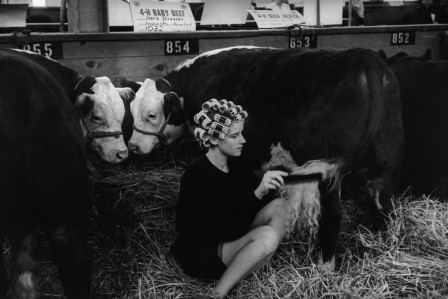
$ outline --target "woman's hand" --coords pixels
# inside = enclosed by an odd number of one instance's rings
[[[283,177],[287,177],[288,173],[283,171],[274,170],[272,171],[267,171],[264,175],[262,180],[257,188],[254,192],[255,196],[259,199],[261,199],[268,194],[270,190],[274,190],[280,188],[284,185],[284,181]]]

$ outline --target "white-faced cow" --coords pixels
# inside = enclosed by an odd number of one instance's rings
[[[43,56],[15,50],[0,50],[0,156],[2,163],[0,170],[0,242],[2,249],[5,238],[9,239],[12,250],[12,266],[9,272],[11,284],[9,284],[1,250],[0,261],[0,298],[36,298],[36,275],[37,263],[33,254],[38,241],[33,233],[38,226],[48,234],[53,256],[57,265],[64,292],[68,298],[89,298],[90,288],[90,266],[87,258],[84,225],[86,213],[89,207],[86,149],[86,140],[83,135],[83,129],[93,148],[107,161],[118,162],[126,158],[127,154],[120,127],[124,112],[123,102],[108,78],[81,77],[77,72]]]
[[[125,112],[122,98],[133,96],[132,91],[126,88],[115,88],[108,77],[100,77],[82,76],[74,70],[58,62],[43,56],[28,51],[3,49],[0,54],[15,59],[22,60],[39,65],[49,72],[65,92],[65,93],[76,108],[82,127],[84,135],[88,140],[89,147],[94,151],[98,153],[103,160],[112,163],[118,163],[124,160],[128,157],[128,151],[123,139],[123,135],[121,127]]]
[[[403,121],[405,140],[403,167],[403,181],[404,187],[411,186],[412,191],[417,194],[429,194],[434,192],[440,196],[446,196],[446,185],[448,177],[448,120],[447,116],[448,110],[448,61],[428,60],[430,52],[420,57],[410,56],[402,52],[387,59],[388,64],[394,73],[399,83],[401,97],[403,109]]]
[[[401,110],[396,80],[385,63],[373,51],[362,49],[336,50],[314,50],[235,47],[207,52],[180,65],[157,82],[147,79],[138,91],[130,106],[134,121],[134,131],[128,145],[130,150],[138,154],[147,154],[158,144],[171,142],[180,136],[184,127],[194,123],[192,118],[200,110],[203,103],[211,98],[231,100],[240,105],[249,113],[244,132],[247,142],[241,158],[252,161],[255,170],[265,161],[264,169],[281,168],[293,174],[312,175],[305,182],[289,185],[285,188],[290,197],[291,207],[290,221],[300,227],[308,227],[312,233],[318,232],[322,253],[322,258],[327,267],[334,268],[334,257],[341,219],[340,194],[342,180],[345,174],[361,170],[365,176],[371,200],[375,223],[380,227],[383,217],[391,207],[391,198],[396,168],[400,164],[402,141]],[[319,176],[327,183],[319,184]],[[319,201],[319,187],[323,196]]]

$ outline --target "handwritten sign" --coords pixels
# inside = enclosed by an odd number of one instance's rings
[[[194,18],[189,5],[185,3],[163,2],[147,0],[130,0],[130,8],[134,26],[134,32],[159,32],[188,31],[195,31],[196,25]]]
[[[281,12],[266,10],[247,10],[253,17],[257,24],[258,28],[262,29],[265,28],[274,28],[287,27],[299,24],[305,23],[305,19],[298,11],[292,10],[288,12]]]

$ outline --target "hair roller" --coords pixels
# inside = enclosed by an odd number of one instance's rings
[[[225,136],[226,134],[217,130],[209,128],[207,133],[210,134],[210,135],[220,139],[225,139]]]
[[[217,111],[220,105],[217,99],[213,98],[202,104],[202,109],[206,111],[214,110]]]
[[[236,114],[233,118],[234,121],[237,122],[244,120],[248,115],[248,113],[247,112],[243,110],[244,111],[242,111],[238,114]]]
[[[224,124],[226,126],[230,126],[232,122],[232,120],[231,119],[226,117],[219,114],[215,114],[213,118],[213,119],[219,123]]]

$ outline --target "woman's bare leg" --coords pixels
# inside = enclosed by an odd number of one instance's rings
[[[215,288],[221,299],[243,278],[254,271],[266,262],[273,254],[278,247],[285,234],[286,228],[286,205],[284,200],[280,199],[276,199],[259,211],[252,225],[252,229],[245,235],[239,239],[229,242],[223,244],[222,259],[227,268]]]

